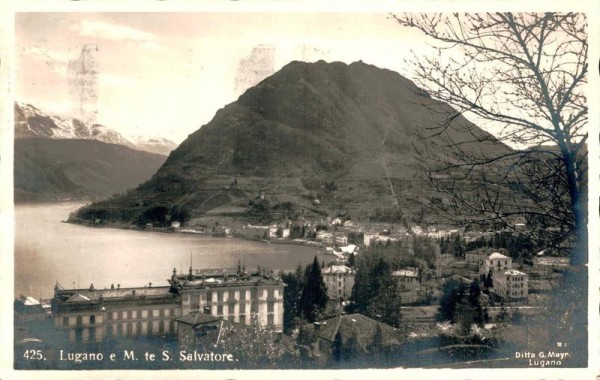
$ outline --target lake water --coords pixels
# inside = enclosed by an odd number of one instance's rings
[[[148,232],[107,228],[96,228],[64,223],[70,213],[80,207],[82,203],[59,203],[38,205],[16,205],[15,210],[15,296],[22,294],[38,297],[48,298],[52,296],[54,286],[57,281],[65,288],[79,287],[87,288],[92,282],[96,288],[109,288],[112,284],[124,287],[144,286],[151,282],[155,286],[167,285],[167,280],[171,275],[173,268],[187,272],[192,254],[193,268],[236,267],[239,259],[252,271],[257,265],[287,270],[295,269],[298,264],[306,265],[312,262],[317,251],[315,247],[281,244],[268,244],[231,238],[219,238],[203,235]]]

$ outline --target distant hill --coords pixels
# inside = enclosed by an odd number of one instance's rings
[[[65,119],[47,114],[32,105],[20,103],[16,102],[14,106],[15,124],[15,138],[22,138],[41,137],[53,139],[86,139],[121,145],[134,149],[166,155],[177,146],[170,140],[159,138],[154,138],[138,137],[129,139],[112,129],[103,125],[97,124],[87,124],[77,119]]]
[[[16,202],[49,201],[72,199],[100,199],[133,188],[150,178],[165,160],[165,156],[135,150],[119,145],[106,143],[93,140],[33,138],[14,139],[14,185]]]
[[[211,121],[192,134],[173,152],[152,179],[123,197],[101,202],[80,210],[79,217],[86,219],[98,218],[135,223],[153,222],[160,225],[178,217],[182,209],[193,218],[214,215],[242,217],[265,222],[277,218],[296,217],[319,218],[332,213],[348,213],[357,218],[368,217],[377,212],[408,215],[412,218],[423,218],[423,209],[429,202],[427,194],[433,191],[420,177],[423,169],[435,167],[436,163],[426,159],[417,151],[431,149],[451,160],[455,152],[445,146],[459,141],[463,151],[476,156],[494,155],[511,151],[508,147],[471,123],[444,103],[431,99],[427,93],[397,73],[360,62],[348,65],[339,62],[329,63],[320,61],[315,63],[293,62],[247,91],[236,101],[219,110]],[[451,115],[455,116],[443,133],[423,139],[423,135],[432,134],[428,128],[442,124]],[[486,141],[474,143],[472,133]]]

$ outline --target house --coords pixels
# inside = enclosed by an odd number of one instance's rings
[[[178,325],[177,332],[178,343],[182,346],[187,347],[194,347],[211,348],[218,343],[219,335],[224,323],[228,323],[228,321],[224,321],[222,317],[197,312],[197,313],[184,316],[176,319],[177,325]]]
[[[508,302],[527,302],[528,296],[528,275],[525,273],[512,268],[512,259],[495,251],[481,261],[479,275],[486,276],[491,273],[492,287],[491,291]]]
[[[528,297],[528,276],[526,273],[513,269],[509,269],[500,274],[496,274],[493,278],[494,284],[494,293],[502,297],[509,302],[526,302]]]
[[[355,280],[356,272],[354,269],[344,265],[334,265],[321,270],[323,280],[327,288],[329,299],[342,300],[346,300],[350,297]]]
[[[410,267],[392,272],[392,276],[396,279],[399,290],[403,292],[414,291],[420,290],[420,286],[419,269]]]
[[[373,342],[378,326],[380,327],[382,340],[381,344],[385,347],[389,347],[399,345],[404,339],[400,331],[394,327],[357,313],[356,314],[340,315],[330,318],[305,325],[302,328],[314,337],[314,341],[310,343],[312,353],[317,360],[323,362],[328,360],[332,352],[336,335],[340,335],[342,348],[353,351],[357,354],[361,354],[368,353],[372,348]]]
[[[493,276],[495,272],[500,272],[505,271],[512,268],[512,258],[509,257],[497,252],[495,252],[484,258],[481,258],[479,269],[479,275],[487,276],[491,271]]]

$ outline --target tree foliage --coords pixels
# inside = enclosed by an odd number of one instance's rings
[[[321,268],[316,256],[315,257],[313,263],[307,266],[305,273],[305,284],[302,291],[299,308],[302,314],[309,322],[313,322],[318,319],[319,316],[325,308],[327,301],[327,290],[322,278]]]
[[[398,327],[401,321],[401,300],[396,281],[392,274],[392,269],[390,264],[382,257],[378,257],[373,260],[358,260],[358,268],[350,300],[352,301],[351,312],[358,312],[385,323]],[[365,256],[358,256],[362,258]]]
[[[440,171],[452,170],[477,181],[469,196],[460,189],[460,184],[453,180],[431,180],[436,188],[451,195],[463,222],[497,224],[512,227],[516,217],[525,218],[533,238],[562,248],[566,244],[577,248],[572,256],[573,265],[584,265],[587,260],[586,211],[587,101],[584,88],[587,83],[587,22],[585,14],[569,13],[489,13],[485,14],[448,14],[392,15],[401,25],[419,30],[432,40],[438,49],[438,56],[419,56],[412,61],[416,82],[428,90],[431,97],[452,105],[452,109],[436,106],[431,111],[446,113],[445,123],[427,128],[429,135],[446,136],[444,146],[424,153],[442,163]],[[498,135],[502,141],[510,143],[520,149],[493,149],[470,155],[463,147],[468,144],[496,141],[492,135],[476,132],[476,128],[463,125],[463,132],[470,128],[472,139],[468,141],[454,140],[451,130],[463,113],[471,115]],[[530,197],[530,202],[511,196],[516,190]],[[453,155],[435,154],[452,150]]]

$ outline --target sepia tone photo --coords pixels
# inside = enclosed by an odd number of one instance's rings
[[[14,13],[14,295],[14,370],[26,370],[441,369],[582,369],[590,367],[588,312],[597,313],[598,305],[588,305],[588,97],[588,14],[581,12],[406,13],[398,12],[22,12]]]

